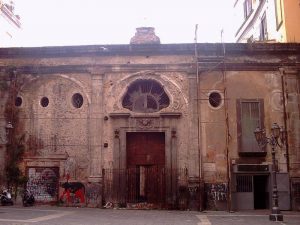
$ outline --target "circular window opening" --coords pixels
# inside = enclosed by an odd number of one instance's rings
[[[16,97],[15,102],[15,106],[20,107],[22,104],[22,98],[20,97]]]
[[[77,93],[75,93],[72,97],[72,103],[75,108],[80,108],[83,104],[83,96],[81,94]]]
[[[211,92],[209,95],[209,103],[212,107],[216,108],[220,106],[222,102],[222,97],[220,93],[216,92]]]
[[[43,107],[47,107],[49,103],[49,99],[47,97],[43,97],[40,102],[41,106]]]

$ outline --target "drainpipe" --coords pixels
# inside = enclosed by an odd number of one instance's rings
[[[199,95],[200,81],[199,77],[198,58],[197,38],[198,24],[196,24],[195,29],[195,53],[196,73],[196,85],[197,83],[196,92],[196,96],[197,118],[197,143],[199,167],[199,195],[200,205],[199,210],[202,211],[203,211],[203,200],[202,195],[203,197],[202,190],[202,178],[203,180],[202,171],[202,156],[200,146],[200,139],[201,131],[200,124],[201,118],[199,108]]]
[[[286,101],[286,95],[284,81],[284,70],[285,69],[281,68],[279,70],[281,74],[281,81],[282,93],[283,109],[284,127],[285,132],[286,144],[285,142],[286,151],[287,169],[288,174],[290,170],[289,150],[288,136],[287,127],[287,118]]]
[[[286,94],[285,87],[284,70],[283,68],[279,68],[279,69],[281,76],[281,84],[282,92],[283,110],[283,114],[285,135],[285,145],[286,151],[285,155],[286,157],[287,169],[289,180],[290,202],[290,209],[292,209],[292,188],[289,171],[290,171],[290,167],[289,150],[288,136],[287,127],[287,118],[286,101]]]
[[[227,203],[227,209],[230,213],[231,209],[231,200],[232,202],[231,195],[231,163],[229,155],[229,149],[230,133],[229,129],[228,112],[227,98],[226,73],[226,62],[225,64],[226,52],[225,44],[223,41],[223,29],[221,32],[221,40],[223,51],[223,62],[222,60],[223,66],[222,70],[223,74],[224,96],[224,106],[225,122],[226,128],[225,126],[226,144],[225,148],[226,152],[227,172],[227,194],[228,198]]]

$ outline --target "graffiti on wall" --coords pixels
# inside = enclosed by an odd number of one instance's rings
[[[222,209],[223,206],[219,203],[223,203],[227,201],[227,184],[225,183],[216,183],[212,184],[210,183],[206,183],[204,186],[205,190],[206,200],[206,208],[209,209]]]
[[[101,185],[99,184],[92,183],[88,183],[86,186],[86,200],[87,204],[92,206],[96,206],[96,207],[101,205]]]
[[[50,202],[57,201],[58,193],[58,187],[59,171],[58,167],[30,167],[28,168],[27,169],[27,173],[28,177],[27,188],[34,196],[36,200],[36,201],[45,202]]]
[[[68,182],[68,181],[66,182],[61,184],[61,187],[64,189],[63,192],[60,197],[60,202],[66,204],[71,205],[84,204],[85,202],[85,186],[80,182]]]

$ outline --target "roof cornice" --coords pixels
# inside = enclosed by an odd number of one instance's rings
[[[195,44],[160,44],[158,45],[94,45],[82,46],[40,47],[18,48],[0,48],[0,58],[45,58],[74,57],[112,56],[140,56],[163,55],[194,55],[195,49]],[[275,54],[280,53],[299,54],[300,50],[300,43],[224,43],[226,44],[218,43],[198,43],[197,48],[198,54],[211,55],[218,56],[223,55],[224,47],[226,50],[226,54]]]

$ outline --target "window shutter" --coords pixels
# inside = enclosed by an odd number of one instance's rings
[[[239,153],[244,153],[248,154],[255,153],[264,153],[264,150],[259,147],[256,141],[254,134],[254,130],[258,127],[263,128],[264,115],[263,104],[263,99],[251,100],[247,100],[241,99],[237,101],[237,133]]]

